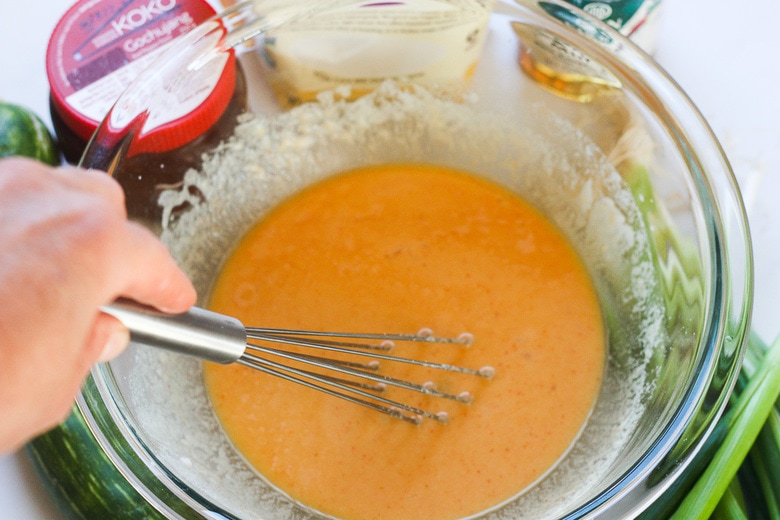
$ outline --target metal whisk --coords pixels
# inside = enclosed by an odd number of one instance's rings
[[[132,341],[138,344],[160,348],[223,364],[237,363],[375,410],[418,425],[424,417],[445,423],[448,418],[445,412],[436,413],[383,397],[380,393],[388,386],[394,386],[437,397],[467,403],[471,401],[471,395],[467,392],[457,394],[442,392],[429,383],[420,384],[394,378],[377,373],[381,361],[413,364],[429,368],[483,377],[493,377],[492,367],[474,369],[439,363],[393,356],[386,353],[397,341],[404,341],[469,345],[472,338],[467,333],[455,338],[443,338],[425,334],[394,334],[342,333],[246,327],[238,319],[196,307],[183,314],[169,315],[128,300],[120,300],[100,309],[117,318],[130,330]],[[348,354],[365,358],[366,362],[338,359],[311,354],[298,353],[267,346],[262,343],[299,346],[334,354]],[[330,371],[326,374],[296,367],[284,363],[291,362]],[[356,340],[370,340],[366,344]],[[340,376],[352,376],[350,380]]]

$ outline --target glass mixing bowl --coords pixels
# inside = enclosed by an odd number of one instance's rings
[[[520,495],[479,516],[487,518],[624,518],[639,515],[662,516],[656,500],[672,485],[709,436],[728,399],[739,368],[749,322],[752,286],[751,255],[745,215],[730,166],[705,120],[672,80],[643,52],[613,30],[563,1],[498,1],[486,21],[468,17],[479,13],[479,4],[417,0],[419,5],[456,6],[468,26],[466,47],[418,41],[405,35],[384,82],[326,64],[327,80],[349,84],[311,91],[302,77],[314,70],[325,49],[357,48],[355,42],[332,37],[333,12],[350,8],[351,2],[315,2],[303,10],[294,3],[261,2],[236,5],[179,40],[122,95],[88,146],[81,164],[107,171],[126,188],[129,215],[159,234],[199,288],[203,304],[222,259],[249,224],[284,197],[327,175],[360,165],[399,161],[439,163],[484,175],[522,194],[552,219],[571,240],[587,264],[601,298],[609,336],[609,359],[600,396],[581,436],[555,468]],[[94,369],[77,404],[107,455],[138,493],[159,512],[169,518],[306,518],[317,514],[281,495],[250,469],[226,439],[209,408],[196,360],[132,346],[123,357]],[[252,132],[215,122],[210,139],[163,152],[153,146],[160,119],[228,60],[238,59],[247,98],[233,107],[254,115]],[[235,132],[256,148],[256,163],[236,166],[235,175],[214,174],[210,166],[229,145],[210,152],[209,147]],[[476,67],[449,67],[440,75],[426,73],[441,54],[454,53],[454,63],[476,48]],[[310,27],[306,53],[283,39],[303,27]],[[228,95],[244,95],[242,83]]]

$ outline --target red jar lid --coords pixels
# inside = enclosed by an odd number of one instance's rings
[[[174,150],[189,143],[202,135],[216,124],[227,108],[235,93],[237,78],[237,68],[235,54],[231,51],[218,54],[206,65],[195,71],[191,70],[181,71],[181,75],[175,78],[158,76],[153,78],[158,84],[154,110],[147,106],[139,108],[150,108],[152,115],[146,118],[141,128],[134,128],[137,133],[131,143],[126,155],[131,156],[142,153],[161,153]],[[138,115],[138,109],[131,106],[125,106],[125,99],[121,97],[108,115],[106,128],[111,134],[118,135],[122,134],[130,119]],[[129,99],[127,104],[132,104],[133,100]]]
[[[68,127],[82,139],[88,140],[126,87],[164,51],[166,45],[215,15],[215,10],[204,0],[79,0],[68,10],[55,27],[49,42],[46,60],[47,74],[51,89],[52,107]],[[162,152],[174,149],[196,138],[217,121],[230,101],[235,85],[235,58],[226,54],[218,75],[195,105],[189,105],[186,113],[175,113],[173,119],[154,123],[155,139],[146,139],[135,152]]]

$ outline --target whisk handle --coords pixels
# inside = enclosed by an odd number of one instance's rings
[[[101,307],[101,311],[111,315],[118,319],[130,330],[131,340],[135,343],[195,356],[199,358],[225,364],[235,362],[245,351],[247,338],[244,325],[237,319],[197,307],[181,314],[167,314],[129,300],[120,299],[111,304]]]

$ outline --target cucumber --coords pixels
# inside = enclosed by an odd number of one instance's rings
[[[131,485],[109,459],[92,433],[79,409],[74,405],[73,410],[64,423],[27,443],[25,450],[46,490],[68,519],[106,519],[110,518],[164,520],[164,516],[150,505]]]
[[[24,107],[10,103],[0,102],[0,157],[23,156],[35,159],[55,167],[61,163],[59,152],[51,133],[41,119],[32,111]]]

